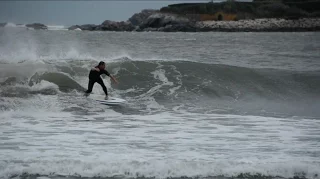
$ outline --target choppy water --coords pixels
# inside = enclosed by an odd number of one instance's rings
[[[0,178],[79,178],[134,178],[138,177],[161,178],[220,178],[229,177],[246,178],[250,177],[289,178],[295,177],[318,178],[320,171],[320,111],[320,33],[166,33],[35,31],[16,28],[2,28],[0,34]],[[119,80],[120,85],[111,85],[109,79],[105,77],[105,82],[112,96],[124,98],[128,102],[121,106],[107,106],[98,104],[83,97],[82,93],[87,87],[88,70],[100,60],[107,61],[107,70]],[[96,94],[104,93],[97,83],[92,91]]]

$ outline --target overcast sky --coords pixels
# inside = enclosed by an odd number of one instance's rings
[[[135,13],[139,12],[143,9],[158,9],[164,6],[171,4],[189,2],[208,2],[208,0],[168,0],[164,1],[160,0],[146,0],[140,1],[128,0],[108,1],[110,0],[92,1],[88,0],[84,1],[47,1],[43,0],[31,1],[22,0],[18,1],[8,0],[6,1],[0,0],[0,22],[8,22],[25,24],[30,23],[42,23],[48,25],[66,25],[66,26],[78,24],[101,24],[104,20],[125,21]]]

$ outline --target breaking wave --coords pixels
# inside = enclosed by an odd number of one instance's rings
[[[316,110],[320,105],[313,99],[318,99],[320,94],[320,85],[318,79],[320,79],[320,71],[304,72],[270,69],[257,69],[225,65],[217,64],[210,64],[186,61],[138,61],[132,60],[127,57],[126,57],[107,63],[107,69],[110,73],[115,75],[120,82],[116,87],[112,86],[108,78],[105,79],[109,92],[112,92],[114,96],[120,96],[139,103],[149,110],[155,109],[174,108],[180,104],[183,104],[189,107],[205,107],[206,111],[213,109],[230,109],[226,112],[234,111],[251,113],[256,112],[276,112],[280,110],[290,111],[290,113],[304,113],[308,115],[318,115]],[[23,72],[23,67],[31,69],[26,69],[24,75],[19,77],[14,75],[4,78],[1,84],[3,88],[0,93],[3,97],[22,97],[26,95],[43,94],[52,94],[60,92],[67,93],[76,91],[82,94],[86,89],[87,85],[89,69],[97,63],[95,60],[79,61],[71,61],[73,60],[62,63],[47,63],[37,71],[34,65],[30,66],[20,66],[20,73]],[[34,90],[34,86],[44,82],[48,82],[54,86],[47,86],[41,90]],[[103,94],[100,86],[96,84],[93,92]],[[301,109],[301,104],[309,107]],[[27,72],[29,73],[29,77],[26,77]],[[292,105],[296,106],[292,109]]]
[[[108,63],[107,70],[116,75],[121,82],[117,88],[121,90],[129,89],[134,87],[138,90],[147,90],[150,94],[153,90],[155,95],[165,97],[183,95],[183,94],[204,96],[216,99],[228,99],[237,100],[246,99],[252,97],[259,97],[269,99],[287,100],[288,99],[298,99],[308,97],[318,97],[320,93],[320,84],[318,80],[320,77],[320,71],[308,72],[303,72],[268,69],[255,69],[225,65],[211,64],[183,61],[175,61],[171,62],[165,61],[142,61],[123,60]],[[24,81],[31,86],[43,80],[56,84],[61,91],[75,90],[82,91],[85,89],[74,79],[77,77],[87,78],[88,73],[88,69],[96,63],[95,61],[79,62],[71,62],[67,65],[57,63],[53,65],[55,69],[48,72],[36,72]],[[10,84],[17,81],[17,77],[7,77],[1,84],[3,85]],[[138,91],[131,96],[138,96],[141,91]]]

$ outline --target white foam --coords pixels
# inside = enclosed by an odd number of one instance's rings
[[[173,83],[169,81],[165,75],[165,70],[161,69],[157,69],[159,70],[156,70],[150,73],[154,75],[154,78],[159,80],[163,82],[163,85],[173,85]]]
[[[145,93],[140,95],[139,97],[143,98],[147,97],[148,98],[150,97],[159,91],[161,87],[168,85],[168,86],[172,86],[173,84],[172,82],[168,81],[167,77],[165,75],[165,70],[161,69],[157,69],[159,70],[156,70],[150,73],[153,74],[155,79],[157,80],[161,80],[159,81],[163,83],[161,84],[159,84],[151,88]]]
[[[0,62],[5,63],[18,63],[27,61],[28,62],[38,62],[45,61],[53,63],[59,63],[59,61],[80,60],[90,60],[101,61],[99,60],[107,61],[111,61],[125,57],[132,58],[124,51],[111,52],[106,55],[100,54],[95,54],[94,51],[83,51],[83,49],[88,49],[87,47],[83,47],[82,43],[77,41],[68,42],[68,46],[65,48],[60,48],[60,46],[46,48],[43,52],[43,44],[39,43],[38,38],[36,35],[23,31],[17,35],[9,31],[3,31],[3,36],[1,36],[1,41],[4,43],[0,47]]]
[[[184,40],[186,41],[196,41],[196,38],[188,38],[186,39]]]
[[[29,59],[38,60],[37,51],[37,46],[34,40],[31,36],[27,34],[21,39],[17,39],[19,35],[16,35],[9,31],[3,31],[3,36],[1,36],[1,40],[5,43],[0,46],[0,62],[11,63],[15,63],[27,60]]]
[[[7,23],[5,26],[5,27],[10,28],[12,27],[16,27],[16,24],[12,23]]]
[[[279,163],[276,167],[269,163],[263,164],[248,163],[218,162],[214,163],[186,162],[181,160],[179,161],[173,161],[155,160],[147,162],[141,161],[127,161],[119,162],[110,157],[106,159],[94,162],[79,160],[68,160],[39,162],[17,163],[3,163],[1,166],[5,167],[3,171],[1,172],[0,177],[9,179],[10,175],[27,173],[32,174],[36,174],[52,176],[59,175],[66,176],[70,176],[93,177],[123,177],[130,178],[153,177],[160,179],[174,177],[206,177],[223,176],[227,177],[236,176],[242,173],[249,172],[254,175],[258,173],[268,176],[277,176],[291,178],[297,173],[304,171],[307,178],[314,178],[318,171],[319,166],[315,165],[303,164],[305,163],[297,164],[294,162]],[[288,168],[286,164],[294,164]]]
[[[174,94],[177,90],[181,88],[182,84],[182,75],[177,69],[175,66],[171,65],[171,67],[176,74],[175,77],[177,81],[178,86],[174,87],[170,89],[169,90],[169,94],[167,95],[171,95]],[[175,96],[176,98],[178,94],[176,94]]]
[[[165,74],[166,74],[166,71],[163,69],[161,69],[162,65],[158,64],[157,70],[151,72],[156,80],[160,81],[161,82],[151,88],[146,92],[136,97],[140,101],[144,101],[144,105],[146,105],[147,111],[155,113],[154,112],[163,110],[165,107],[157,102],[154,97],[154,94],[161,92],[161,88],[165,86],[173,86],[174,84],[173,82],[169,81]],[[179,85],[179,86],[171,88],[169,91],[171,92],[169,93],[173,93],[182,86]]]
[[[9,23],[11,22],[5,24],[7,25],[3,26],[6,28],[25,28],[27,27],[23,24],[18,24],[18,25],[14,23]]]
[[[68,30],[65,26],[61,25],[48,25],[47,24],[48,30]]]
[[[303,172],[309,177],[319,174],[320,164],[312,155],[304,154],[296,154],[308,147],[307,151],[316,153],[318,148],[314,141],[302,141],[298,138],[310,138],[316,136],[312,132],[317,132],[319,127],[318,121],[311,119],[288,119],[254,116],[190,113],[177,108],[175,113],[166,112],[147,115],[124,115],[104,108],[93,115],[74,115],[70,112],[64,112],[58,109],[44,109],[46,102],[56,102],[56,107],[61,107],[57,97],[40,97],[42,107],[37,107],[32,103],[26,104],[27,108],[20,110],[2,112],[0,118],[1,128],[7,134],[0,134],[5,146],[0,147],[0,177],[10,177],[10,175],[24,173],[46,175],[80,175],[84,177],[111,177],[117,175],[123,175],[127,177],[137,177],[141,176],[158,178],[175,177],[217,176],[224,175],[228,177],[237,175],[241,173],[260,173],[264,175],[280,176],[290,178],[296,173]]]
[[[1,36],[1,41],[4,43],[0,47],[0,63],[19,63],[27,61],[28,62],[39,62],[44,61],[52,63],[58,63],[62,61],[87,60],[112,62],[124,60],[125,61],[129,60],[138,61],[163,61],[182,60],[186,60],[179,58],[172,58],[164,57],[157,55],[147,53],[143,53],[145,54],[129,51],[130,50],[115,47],[107,48],[101,52],[101,50],[97,51],[89,47],[85,43],[78,39],[73,39],[70,41],[66,41],[64,46],[59,45],[53,40],[49,44],[43,44],[43,41],[39,40],[39,36],[35,33],[31,33],[28,31],[22,30],[17,33],[7,30],[3,31],[3,36]],[[62,26],[52,26],[52,29],[57,29],[62,28]]]
[[[39,91],[45,89],[55,89],[57,92],[59,88],[56,84],[43,80],[41,80],[40,83],[38,83],[30,87],[32,91]]]

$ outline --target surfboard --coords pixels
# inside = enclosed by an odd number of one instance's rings
[[[125,100],[120,98],[112,97],[108,96],[110,97],[106,100],[105,99],[104,100],[105,96],[98,95],[94,95],[92,94],[87,97],[89,98],[96,101],[97,102],[101,103],[99,104],[110,105],[119,105],[125,102],[127,101]]]

